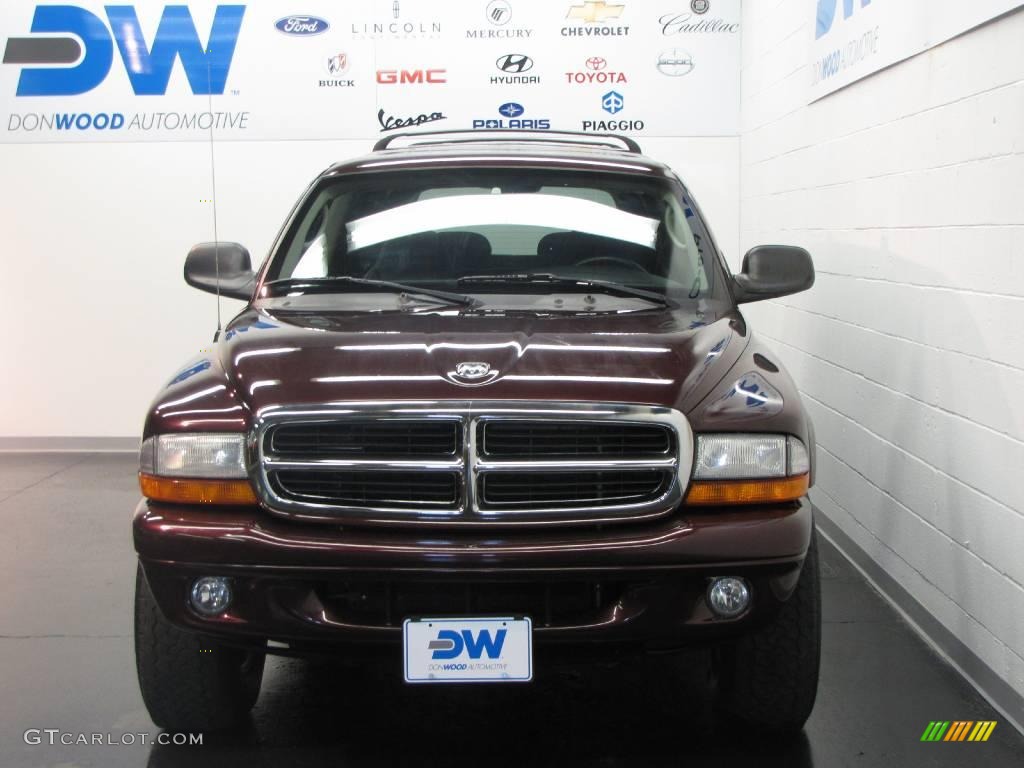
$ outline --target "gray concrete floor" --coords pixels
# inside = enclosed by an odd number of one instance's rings
[[[131,621],[135,562],[128,524],[137,499],[134,457],[123,455],[0,454],[0,682],[0,766],[184,766],[188,767],[509,764],[569,765],[802,766],[1024,766],[1024,739],[903,623],[836,550],[823,541],[825,639],[819,701],[801,739],[783,744],[763,743],[716,721],[708,704],[703,661],[695,656],[636,659],[578,669],[564,666],[540,670],[536,682],[527,687],[409,689],[401,684],[399,667],[380,662],[329,664],[270,658],[262,692],[248,730],[192,747],[106,744],[72,745],[26,744],[26,729],[59,729],[61,733],[146,734],[150,740],[161,732],[149,721],[136,686]],[[929,720],[1000,720],[988,743],[921,743],[919,739]]]

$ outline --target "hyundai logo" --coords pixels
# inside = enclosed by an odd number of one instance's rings
[[[489,374],[491,369],[489,364],[485,362],[460,362],[455,367],[455,374],[462,378],[472,380],[484,378]]]
[[[523,106],[517,103],[510,102],[501,105],[498,109],[498,112],[505,117],[514,118],[526,112]]]
[[[275,28],[282,33],[290,35],[303,36],[317,35],[326,32],[330,25],[326,20],[318,17],[306,15],[297,15],[281,18],[275,24]]]
[[[533,66],[533,61],[530,57],[520,54],[508,54],[501,57],[496,60],[496,67],[500,70],[504,72],[519,74],[530,70]]]

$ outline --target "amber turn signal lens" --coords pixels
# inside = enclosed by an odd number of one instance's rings
[[[689,505],[727,505],[788,502],[797,500],[808,492],[809,484],[809,474],[804,474],[794,477],[752,480],[702,481],[692,482],[687,494],[685,503]]]
[[[179,503],[227,505],[255,505],[257,500],[250,484],[247,480],[226,480],[184,479],[160,477],[139,473],[140,489],[146,498],[156,501]]]

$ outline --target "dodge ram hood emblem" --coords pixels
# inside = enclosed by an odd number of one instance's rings
[[[455,367],[455,375],[462,379],[471,380],[478,380],[487,377],[491,370],[490,364],[483,362],[460,362]]]

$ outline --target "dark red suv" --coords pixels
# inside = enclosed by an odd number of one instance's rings
[[[367,156],[333,166],[316,178],[291,212],[262,267],[254,274],[247,250],[231,242],[196,245],[184,265],[188,284],[249,302],[206,352],[186,365],[157,396],[146,419],[140,461],[141,502],[133,520],[137,553],[136,645],[139,685],[154,722],[169,729],[210,730],[242,720],[258,696],[265,654],[340,654],[382,648],[409,684],[526,683],[554,645],[601,644],[608,654],[710,645],[722,706],[733,716],[773,732],[799,729],[812,709],[817,685],[820,632],[819,580],[811,505],[805,497],[814,471],[814,430],[776,354],[754,338],[737,305],[808,289],[815,279],[810,256],[800,248],[761,245],[745,255],[741,274],[730,275],[694,199],[675,173],[618,136],[457,132],[388,137]]]

